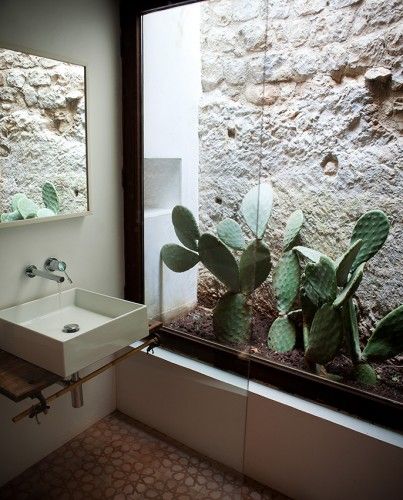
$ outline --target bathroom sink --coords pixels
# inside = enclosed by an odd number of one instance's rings
[[[78,288],[66,291],[6,309],[0,310],[0,348],[63,377],[68,376],[95,362],[144,337],[148,334],[147,310],[145,305],[138,304]]]

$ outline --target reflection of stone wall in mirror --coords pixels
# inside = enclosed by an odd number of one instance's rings
[[[85,67],[0,48],[0,214],[16,211],[12,205],[12,197],[17,193],[23,193],[40,208],[45,207],[42,197],[42,188],[45,182],[53,184],[57,192],[60,202],[59,215],[68,215],[88,211],[87,193],[85,86]],[[21,218],[17,209],[16,218]],[[8,218],[3,216],[3,223]]]

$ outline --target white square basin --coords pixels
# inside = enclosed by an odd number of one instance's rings
[[[6,309],[0,310],[0,348],[63,377],[66,377],[140,339],[148,335],[147,309],[145,305],[135,303],[77,288],[66,291]],[[63,332],[64,326],[76,323],[80,329],[75,332]]]

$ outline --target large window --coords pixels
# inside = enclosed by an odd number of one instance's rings
[[[403,321],[402,158],[399,131],[399,97],[398,56],[392,35],[397,26],[393,18],[378,27],[367,1],[352,4],[295,2],[209,0],[147,14],[143,18],[143,107],[144,157],[142,173],[144,184],[144,291],[150,317],[163,319],[166,338],[175,338],[175,343],[195,341],[194,350],[200,354],[205,346],[234,356],[225,366],[236,371],[236,363],[251,359],[256,375],[278,385],[286,379],[288,391],[311,385],[309,396],[334,394],[344,410],[355,411],[360,405],[367,410],[382,404],[396,415],[403,405],[402,354]]]

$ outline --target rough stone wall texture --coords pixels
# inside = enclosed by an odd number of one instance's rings
[[[200,217],[204,230],[212,230],[223,217],[236,217],[242,197],[253,185],[270,179],[275,191],[275,207],[266,239],[271,249],[274,263],[278,260],[284,225],[289,214],[298,207],[304,210],[306,221],[303,236],[305,244],[321,250],[334,258],[347,248],[354,222],[368,209],[380,208],[388,214],[392,227],[387,243],[379,254],[368,263],[366,274],[360,289],[364,321],[369,328],[375,320],[403,301],[403,185],[402,142],[403,80],[401,62],[403,39],[403,3],[398,0],[284,0],[215,0],[203,3],[201,31],[203,93],[200,105]],[[214,304],[219,288],[208,273],[201,271],[199,294],[201,302],[209,306]],[[269,312],[274,310],[270,287],[266,286],[258,293],[257,302]],[[260,130],[263,122],[262,167],[260,172]]]
[[[84,71],[84,67],[45,58],[0,48],[0,212],[11,212],[11,196],[21,191],[42,207],[41,188],[45,181],[50,181],[57,187],[61,203],[60,213],[65,214],[86,211],[87,204],[86,141]]]

